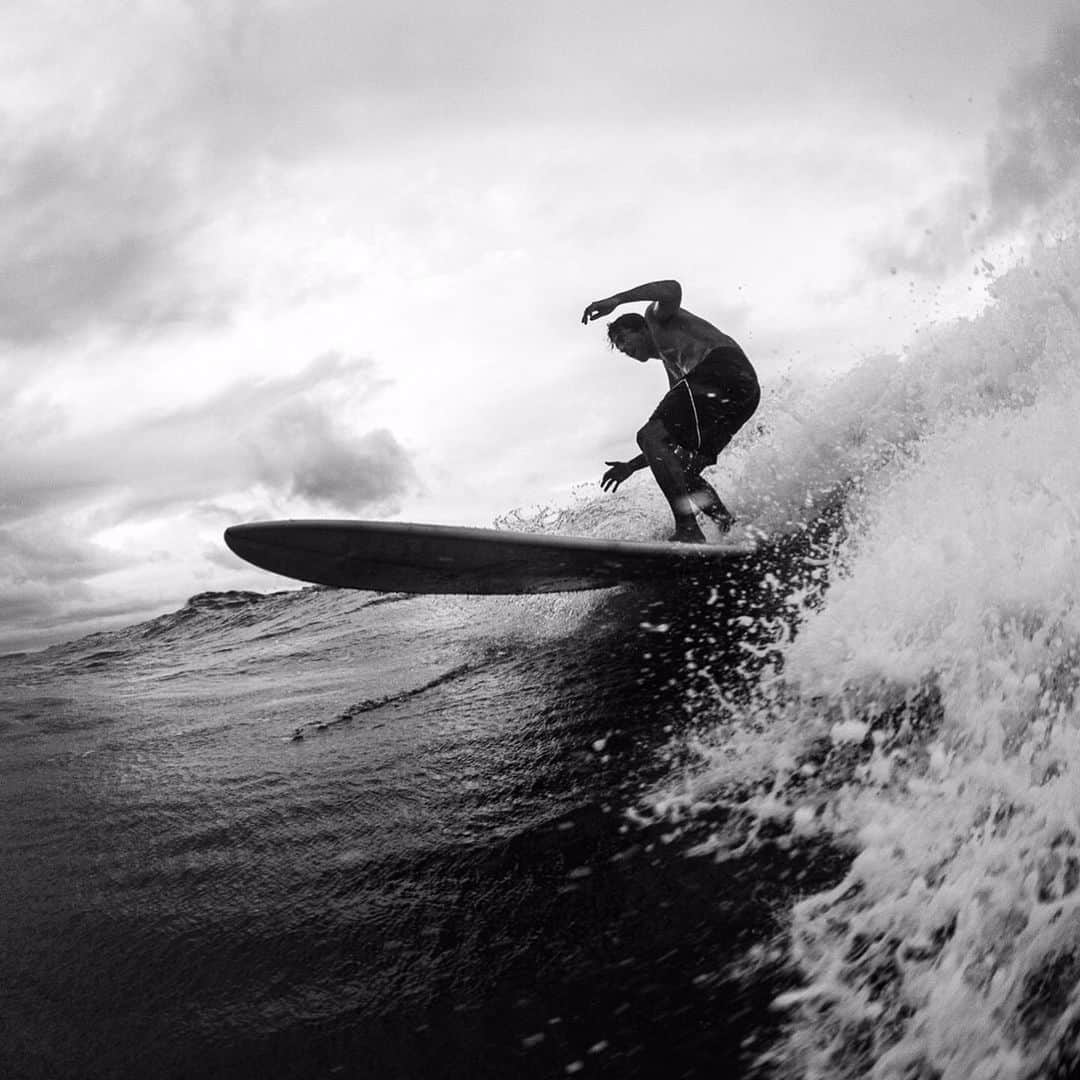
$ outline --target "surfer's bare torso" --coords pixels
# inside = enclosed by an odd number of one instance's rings
[[[651,303],[645,312],[644,317],[655,346],[673,385],[692,371],[710,351],[718,347],[739,347],[734,339],[705,320],[681,307],[669,315],[659,303]]]

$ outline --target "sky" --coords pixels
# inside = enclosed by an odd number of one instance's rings
[[[683,0],[670,11],[603,0],[405,0],[389,5],[343,0],[98,0],[94,3],[0,0],[0,611],[0,651],[31,649],[174,609],[198,591],[287,585],[241,563],[222,546],[221,531],[234,522],[282,517],[376,518],[484,525],[514,507],[557,505],[599,478],[605,460],[634,456],[634,434],[667,386],[662,372],[607,350],[602,324],[580,325],[587,303],[652,279],[679,278],[686,306],[738,338],[766,383],[790,371],[829,373],[905,345],[918,325],[975,310],[989,264],[1016,255],[1026,231],[1076,179],[1080,134],[1080,28],[1074,0]]]

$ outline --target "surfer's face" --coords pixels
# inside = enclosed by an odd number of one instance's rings
[[[613,343],[617,349],[625,354],[643,362],[649,359],[651,355],[650,344],[644,334],[631,331],[619,331],[613,338]]]

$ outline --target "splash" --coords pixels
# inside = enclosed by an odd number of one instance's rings
[[[774,674],[760,681],[758,703],[699,747],[708,764],[660,808],[683,815],[709,797],[740,807],[745,828],[702,845],[720,858],[746,849],[779,825],[790,845],[818,835],[851,847],[851,867],[835,889],[803,900],[794,910],[790,949],[803,986],[777,1002],[788,1016],[787,1038],[768,1064],[781,1076],[977,1078],[1063,1075],[1080,1057],[1080,445],[1080,242],[1042,246],[994,285],[992,304],[977,318],[933,329],[905,357],[868,363],[820,397],[815,423],[801,416],[740,461],[742,480],[781,516],[794,513],[800,485],[811,497],[846,473],[854,480],[847,529],[824,606],[801,613],[798,635],[778,642]],[[796,481],[764,483],[801,441],[808,453]],[[762,731],[770,742],[771,765],[745,749]],[[768,780],[746,791],[752,767]]]

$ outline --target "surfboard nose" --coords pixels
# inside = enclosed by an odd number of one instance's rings
[[[251,540],[252,526],[240,524],[228,527],[224,533],[224,541],[228,548],[236,555],[247,560],[250,549],[249,545]]]
[[[234,554],[259,568],[299,580],[322,585],[346,586],[350,584],[347,566],[349,559],[348,533],[341,530],[341,523],[287,520],[246,523],[230,526],[224,533],[225,543]]]
[[[225,544],[236,555],[247,562],[265,569],[277,570],[272,562],[268,564],[267,558],[279,523],[274,522],[241,523],[228,527],[224,533]]]

